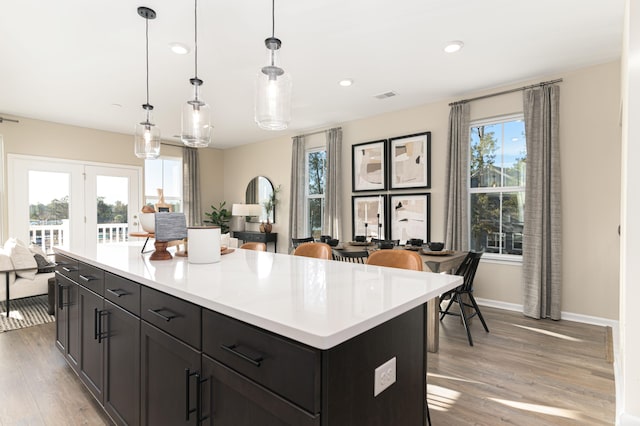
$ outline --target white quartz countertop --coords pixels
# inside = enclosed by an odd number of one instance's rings
[[[232,253],[221,256],[221,262],[209,264],[191,264],[185,257],[176,257],[172,260],[158,261],[149,260],[150,253],[141,254],[141,244],[136,243],[98,245],[95,255],[85,255],[58,248],[54,251],[61,253],[163,292],[319,349],[329,349],[397,316],[462,283],[462,277],[449,275],[322,260],[282,254],[237,249]]]

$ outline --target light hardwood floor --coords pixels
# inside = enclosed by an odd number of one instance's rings
[[[480,306],[491,332],[486,333],[478,319],[474,318],[471,328],[474,346],[469,346],[460,318],[449,316],[440,323],[440,353],[428,355],[428,400],[433,425],[496,425],[505,424],[522,426],[531,425],[613,425],[615,414],[615,395],[613,366],[610,358],[610,334],[607,328],[567,321],[537,320],[527,318],[518,313]]]
[[[472,331],[475,347],[469,347],[462,325],[457,318],[447,317],[441,324],[440,350],[439,354],[429,354],[428,398],[433,425],[579,425],[612,425],[615,409],[613,367],[608,361],[607,332],[605,328],[565,321],[530,320],[517,313],[481,307],[491,332],[486,334],[478,321],[474,320]],[[0,425],[98,425],[111,424],[109,420],[55,348],[55,327],[53,323],[0,334]]]

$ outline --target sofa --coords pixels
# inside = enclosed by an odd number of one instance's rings
[[[0,282],[0,302],[4,302],[7,298],[6,291],[6,280],[8,274],[9,284],[9,294],[11,300],[38,295],[47,294],[49,291],[48,283],[50,278],[54,278],[53,263],[49,262],[47,255],[37,246],[31,245],[27,245],[19,240],[10,237],[5,243],[3,247],[0,247],[0,271],[2,271]]]

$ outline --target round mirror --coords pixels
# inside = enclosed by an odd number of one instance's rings
[[[251,217],[249,222],[265,222],[267,219],[267,215],[265,207],[265,203],[272,197],[274,189],[272,184],[269,179],[263,176],[257,176],[252,179],[247,186],[245,198],[245,204],[258,204],[263,208],[260,217]],[[270,223],[275,223],[275,208],[270,212],[269,219]]]

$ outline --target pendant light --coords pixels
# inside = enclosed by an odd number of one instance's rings
[[[194,98],[188,101],[183,105],[182,112],[182,123],[181,140],[186,146],[199,148],[200,147],[207,147],[211,141],[212,132],[210,107],[199,97],[199,88],[204,82],[197,77],[198,46],[197,43],[197,0],[194,0],[195,8],[195,23],[194,27],[195,39],[195,47],[194,51],[195,57],[195,76],[189,80],[194,89]]]
[[[281,40],[275,37],[275,17],[274,6],[275,0],[272,0],[272,36],[264,40],[267,51],[267,65],[258,70],[256,82],[255,114],[254,118],[259,127],[268,130],[281,130],[286,129],[291,119],[291,104],[292,82],[290,74],[285,72],[279,65],[279,50],[281,46]]]
[[[135,125],[134,140],[134,148],[135,154],[138,158],[149,159],[156,159],[160,153],[161,140],[159,127],[152,123],[152,115],[153,107],[149,102],[149,60],[148,23],[149,19],[155,19],[156,15],[155,11],[146,7],[138,7],[137,11],[139,15],[145,19],[146,33],[146,103],[142,105],[144,112],[144,116],[143,121]]]

